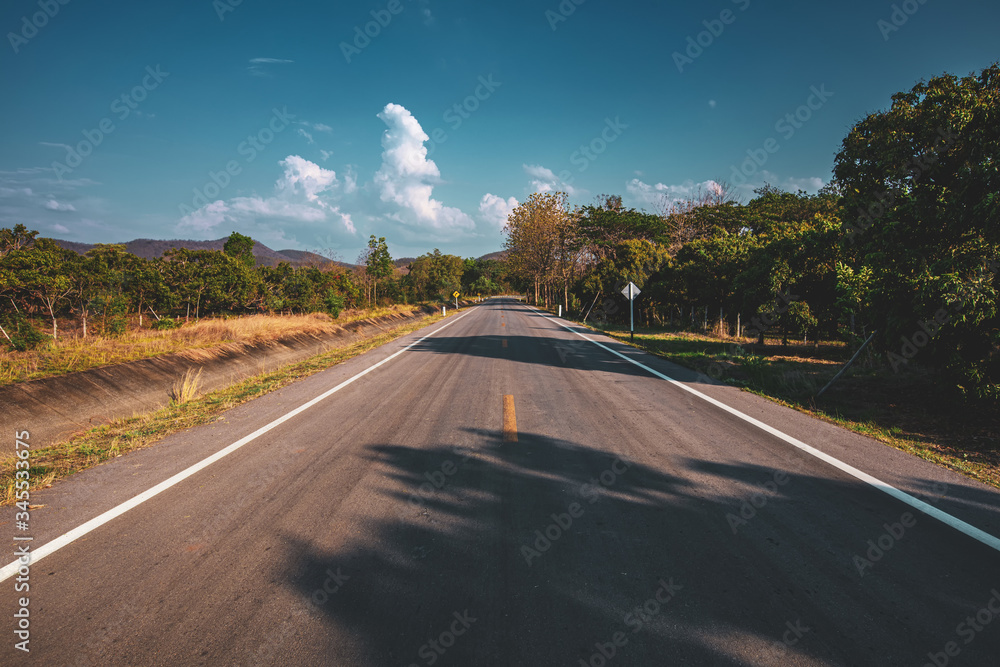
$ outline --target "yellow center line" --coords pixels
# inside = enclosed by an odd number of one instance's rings
[[[503,395],[503,442],[517,442],[517,428],[514,401],[513,395]]]

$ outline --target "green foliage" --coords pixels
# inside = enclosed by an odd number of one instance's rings
[[[255,242],[252,238],[233,231],[225,243],[223,253],[242,262],[244,264],[251,267],[255,266],[255,258],[253,254],[253,250]]]
[[[3,339],[10,349],[16,351],[24,351],[33,349],[50,340],[48,336],[34,328],[21,312],[17,311],[0,312],[0,325],[9,337]]]
[[[442,254],[438,248],[431,253],[425,254],[415,259],[409,266],[409,272],[407,282],[414,295],[415,300],[450,300],[453,292],[462,290],[462,281],[466,266],[466,261],[455,255]]]
[[[964,395],[995,399],[1000,393],[1000,314],[998,310],[1000,239],[1000,169],[997,158],[1000,153],[1000,66],[995,64],[976,75],[961,78],[951,75],[938,76],[893,96],[891,108],[867,116],[850,131],[836,160],[835,173],[842,186],[851,267],[858,275],[867,272],[867,307],[862,308],[866,327],[879,329],[878,347],[896,355],[913,335],[942,308],[949,319],[920,353],[921,361],[945,369]]]
[[[328,289],[324,298],[324,303],[326,307],[326,312],[335,319],[339,318],[339,316],[343,309],[345,301],[343,296],[332,289]]]
[[[169,317],[163,317],[158,320],[154,320],[151,324],[151,328],[158,330],[170,330],[178,328],[184,323],[182,321]]]

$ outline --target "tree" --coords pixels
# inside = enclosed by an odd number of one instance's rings
[[[393,274],[394,268],[394,263],[388,250],[385,237],[381,237],[376,240],[376,236],[371,235],[368,245],[368,251],[366,259],[366,275],[372,278],[373,282],[374,303],[377,307],[377,291],[378,281],[389,277]]]
[[[11,229],[7,228],[0,229],[0,259],[12,252],[32,245],[39,232],[28,230],[23,224],[19,224]]]
[[[852,128],[835,160],[835,175],[842,189],[847,242],[854,272],[870,269],[871,305],[866,318],[879,332],[878,342],[896,368],[915,354],[903,355],[900,351],[913,349],[912,340],[941,310],[946,321],[929,336],[922,356],[951,372],[962,394],[1000,399],[1000,242],[1000,66],[994,64],[977,74],[960,78],[946,74],[915,85],[910,91],[893,94],[891,108],[868,115]]]
[[[413,288],[417,300],[434,299],[442,299],[447,300],[454,291],[461,289],[467,262],[458,256],[442,254],[438,248],[431,253],[422,255],[409,264],[409,281]]]
[[[45,309],[51,319],[53,341],[58,339],[57,313],[62,303],[73,292],[74,286],[67,268],[73,261],[75,254],[60,247],[50,239],[35,239],[31,246],[22,246],[10,252],[4,259],[8,269],[18,278],[20,289],[27,299],[33,299]]]
[[[561,192],[551,193],[534,193],[511,213],[505,228],[507,236],[505,244],[509,261],[514,272],[531,281],[534,287],[534,303],[539,304],[540,286],[553,276],[562,251],[561,239],[566,233],[566,227],[572,224],[572,217],[567,209],[566,194]],[[549,301],[546,294],[546,306]]]
[[[252,251],[256,243],[252,238],[233,231],[227,240],[224,245],[223,252],[229,256],[239,260],[246,265],[250,267],[255,267],[256,261]]]

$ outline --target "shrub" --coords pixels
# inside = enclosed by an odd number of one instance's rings
[[[326,311],[332,318],[337,319],[342,310],[344,309],[345,301],[343,296],[336,293],[333,289],[329,289],[324,298],[324,302],[326,309]]]
[[[164,317],[151,323],[151,328],[158,330],[169,330],[179,328],[182,323],[174,318]]]
[[[48,336],[34,328],[21,312],[5,313],[0,317],[0,321],[10,340],[3,339],[12,351],[23,351],[34,349],[44,342],[50,340]]]

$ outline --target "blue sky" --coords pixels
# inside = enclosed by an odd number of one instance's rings
[[[888,105],[892,94],[945,71],[965,76],[1000,59],[1000,6],[990,0],[813,3],[730,0],[680,3],[553,0],[474,3],[439,0],[377,0],[373,2],[271,2],[264,0],[203,0],[163,3],[8,0],[0,11],[3,150],[0,154],[0,227],[23,223],[47,236],[86,242],[112,242],[143,238],[219,238],[238,230],[272,247],[331,251],[353,262],[371,234],[387,237],[393,256],[414,256],[434,248],[470,257],[500,249],[506,212],[534,191],[567,190],[572,204],[591,204],[598,193],[620,194],[629,205],[651,211],[725,179],[746,199],[764,182],[813,192],[828,181],[839,144],[855,121]]]

